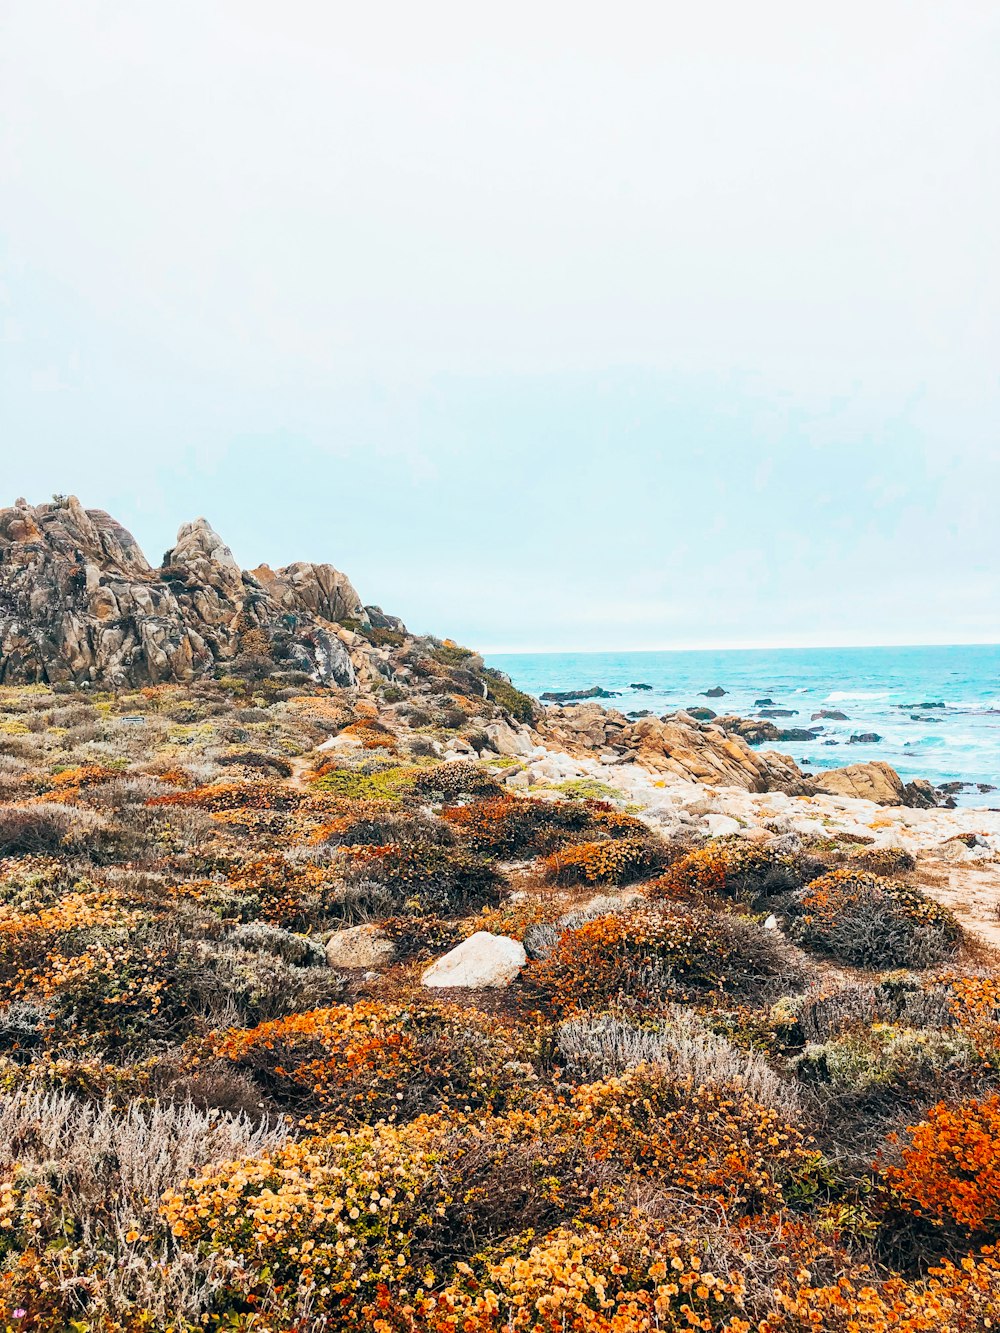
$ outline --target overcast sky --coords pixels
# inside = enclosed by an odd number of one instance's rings
[[[121,519],[157,562],[183,520],[205,513],[245,565],[327,559],[350,573],[361,594],[423,629],[485,647],[586,648],[997,641],[1000,484],[1000,9],[995,0],[843,0],[834,6],[760,0],[455,3],[0,0],[0,503],[70,491]]]

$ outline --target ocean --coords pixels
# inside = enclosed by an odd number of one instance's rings
[[[505,671],[517,686],[532,695],[595,686],[620,692],[620,697],[598,701],[626,713],[648,710],[658,715],[693,706],[710,707],[720,715],[760,716],[759,700],[768,699],[791,716],[771,718],[777,727],[822,727],[813,741],[767,743],[761,746],[792,755],[802,768],[814,771],[872,759],[888,761],[906,781],[920,776],[937,785],[954,781],[969,784],[954,798],[963,805],[1000,807],[1000,792],[981,792],[978,784],[1000,788],[1000,645],[853,648],[491,654],[486,663]],[[824,709],[844,712],[847,720],[815,719],[812,715]],[[873,743],[851,744],[851,735],[875,732],[881,739]],[[720,686],[728,692],[721,698],[705,697],[705,691]],[[652,690],[635,690],[636,683],[652,685]]]

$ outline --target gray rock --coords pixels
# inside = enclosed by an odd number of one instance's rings
[[[326,947],[327,961],[331,967],[347,970],[369,970],[388,965],[395,955],[395,946],[377,926],[365,924],[338,931],[331,936]]]

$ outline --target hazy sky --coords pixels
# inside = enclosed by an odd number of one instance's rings
[[[424,629],[486,647],[618,647],[998,640],[998,498],[1000,494],[1000,8],[995,0],[844,0],[833,6],[762,0],[483,4],[181,0],[0,0],[0,503],[70,491],[121,518],[156,561],[182,521],[204,512],[246,564],[328,559],[351,574],[362,595]]]

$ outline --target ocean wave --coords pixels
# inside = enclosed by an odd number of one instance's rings
[[[832,702],[874,700],[886,699],[891,697],[893,691],[833,691],[826,696],[826,702]]]

